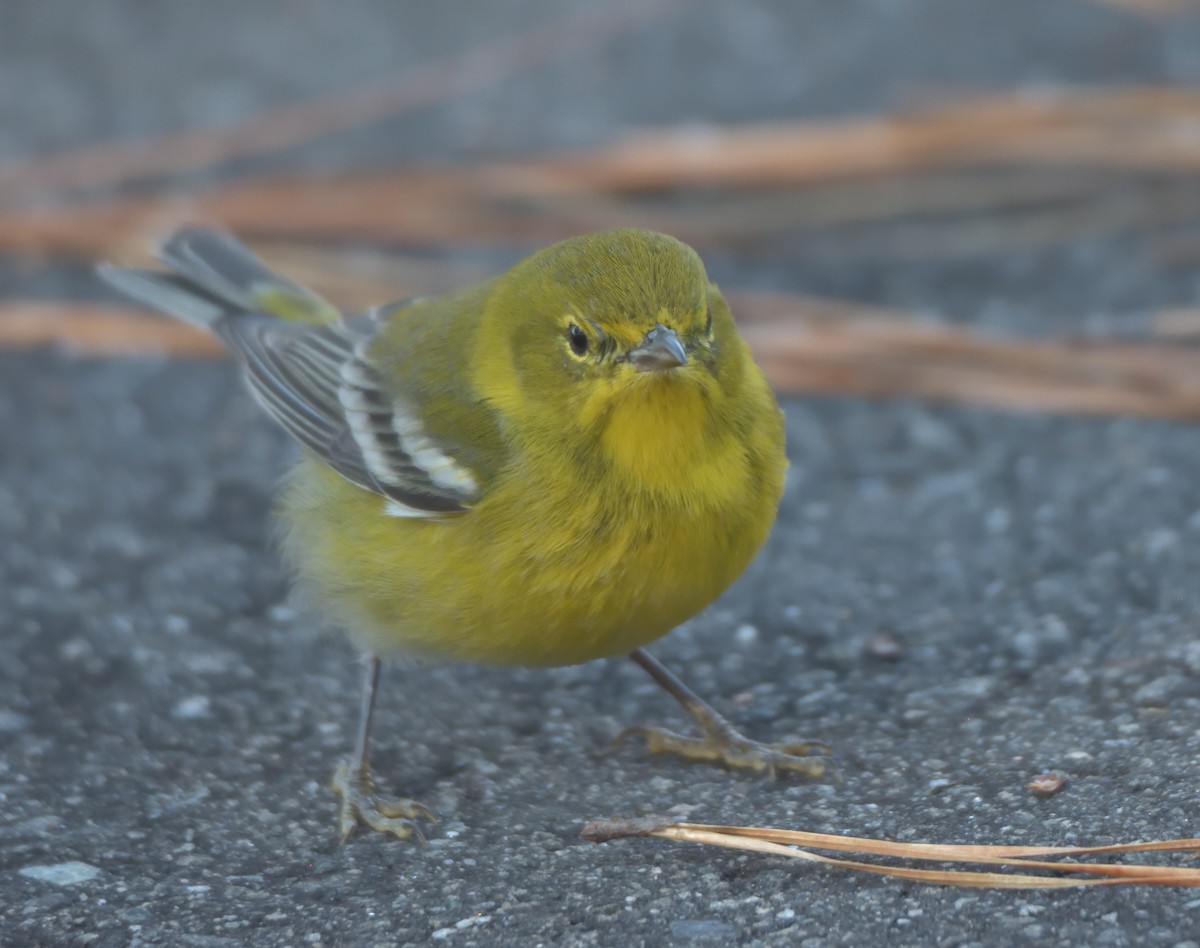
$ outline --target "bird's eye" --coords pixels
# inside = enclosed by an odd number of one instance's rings
[[[573,323],[568,326],[567,335],[568,343],[573,354],[578,357],[582,357],[586,355],[589,349],[589,339],[582,329],[577,325]]]

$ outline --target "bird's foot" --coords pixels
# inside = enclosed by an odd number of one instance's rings
[[[424,843],[424,836],[416,821],[422,819],[432,822],[437,821],[434,812],[419,802],[405,798],[391,798],[378,795],[369,767],[356,767],[351,761],[345,761],[338,767],[331,786],[340,799],[339,828],[344,843],[360,823],[380,832],[402,839],[415,839]]]
[[[702,737],[688,737],[663,728],[646,726],[634,726],[623,731],[616,738],[617,744],[631,737],[642,737],[649,752],[673,754],[688,760],[719,764],[732,769],[743,769],[774,776],[780,772],[790,772],[813,778],[821,777],[833,768],[827,756],[831,751],[830,747],[819,742],[798,740],[773,743],[764,743],[747,738],[721,717],[701,722]]]

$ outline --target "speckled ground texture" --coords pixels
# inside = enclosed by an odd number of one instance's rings
[[[1200,899],[1185,889],[1013,893],[928,888],[753,855],[642,840],[595,846],[578,838],[588,818],[673,811],[698,821],[784,826],[912,840],[1067,844],[1195,835],[1200,744],[1200,429],[1155,421],[1038,417],[903,401],[787,400],[792,472],[776,531],[758,563],[721,602],[658,645],[656,653],[756,737],[815,736],[836,745],[842,782],[768,781],[605,747],[623,724],[684,721],[639,669],[620,661],[552,671],[398,667],[387,670],[374,755],[381,778],[434,806],[442,818],[423,847],[365,835],[339,846],[328,777],[351,741],[359,675],[354,655],[292,600],[270,541],[270,496],[293,451],[240,390],[228,363],[79,358],[47,351],[0,355],[0,945],[156,946],[448,944],[1197,945]],[[894,108],[927,93],[1063,83],[1200,82],[1200,18],[1150,21],[1082,0],[792,2],[698,3],[633,33],[437,108],[273,159],[283,168],[333,168],[409,159],[458,160],[604,141],[626,125],[827,115]],[[220,123],[448,54],[569,5],[385,3],[95,3],[9,3],[0,37],[0,155],[10,159],[109,138]],[[834,294],[1018,333],[1136,327],[1149,310],[1195,303],[1200,283],[1188,269],[1155,267],[1140,232],[1022,254],[915,262],[854,248],[876,246],[869,227],[825,245],[819,233],[749,258],[711,257],[723,285]],[[82,269],[0,265],[0,293],[100,299],[102,291]],[[1064,792],[1040,800],[1024,785],[1046,770],[1068,778]]]

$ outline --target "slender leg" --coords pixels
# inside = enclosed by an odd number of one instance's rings
[[[662,728],[642,726],[629,727],[618,736],[618,742],[635,735],[645,739],[647,748],[653,753],[672,753],[691,760],[723,764],[728,767],[769,773],[773,776],[778,771],[789,771],[812,777],[823,776],[829,765],[823,756],[831,750],[819,742],[797,741],[769,744],[754,741],[740,734],[733,726],[655,658],[643,649],[637,649],[628,657],[650,674],[655,681],[678,701],[699,726],[702,736],[697,738],[686,737]]]
[[[423,835],[414,821],[420,818],[435,820],[433,812],[418,802],[404,798],[389,798],[378,795],[368,761],[368,745],[374,704],[381,673],[381,660],[373,655],[367,665],[362,696],[358,731],[353,755],[339,765],[332,782],[333,791],[342,799],[339,817],[339,827],[344,843],[360,822],[380,832],[391,834],[401,839],[417,838],[423,840]]]

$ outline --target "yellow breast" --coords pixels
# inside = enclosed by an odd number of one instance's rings
[[[707,606],[739,576],[768,536],[782,491],[785,465],[782,418],[764,382],[755,390],[751,424],[707,432],[703,393],[698,387],[675,386],[668,395],[647,385],[644,399],[626,399],[611,409],[601,451],[587,463],[577,462],[560,440],[544,439],[526,447],[495,480],[484,498],[465,513],[436,521],[386,517],[383,498],[350,485],[318,462],[301,464],[284,498],[289,554],[298,571],[360,647],[377,654],[404,653],[487,663],[544,666],[571,664],[626,653],[663,635]]]

